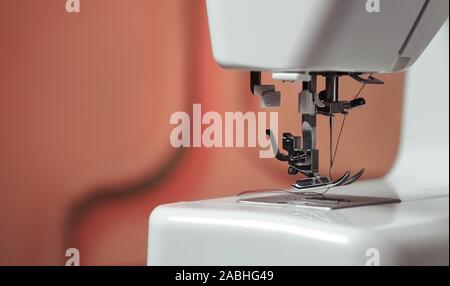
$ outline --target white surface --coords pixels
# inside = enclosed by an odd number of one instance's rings
[[[415,61],[448,16],[449,0],[431,0],[422,19],[411,37],[410,45],[402,49],[426,0],[397,0],[381,1],[380,13],[367,13],[366,8],[366,0],[217,0],[206,0],[212,47],[215,60],[223,67],[234,69],[273,71],[347,71],[386,72],[405,69]]]
[[[428,195],[444,191],[448,196],[449,190],[449,25],[448,20],[425,52],[413,67],[408,71],[407,75],[403,113],[402,134],[399,155],[395,166],[387,178],[389,182],[396,190],[399,195],[416,193],[421,194],[426,189]]]
[[[248,206],[236,203],[237,197],[223,199],[161,206],[154,210],[150,218],[149,265],[364,265],[369,258],[365,256],[368,249],[375,248],[380,251],[380,265],[437,265],[448,264],[448,218],[449,204],[448,197],[424,200],[408,201],[398,204],[325,211],[287,207]]]

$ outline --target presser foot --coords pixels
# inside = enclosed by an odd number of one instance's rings
[[[313,177],[299,180],[294,184],[292,186],[292,193],[302,192],[306,192],[305,191],[309,192],[328,189],[341,186],[349,185],[357,181],[364,173],[366,169],[363,169],[351,177],[351,171],[347,171],[342,177],[337,180],[333,182],[327,177]]]

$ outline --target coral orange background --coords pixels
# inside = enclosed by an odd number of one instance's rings
[[[171,113],[178,111],[191,112],[193,103],[201,103],[204,111],[258,111],[258,100],[250,96],[247,73],[223,70],[216,65],[211,54],[204,0],[81,0],[81,14],[66,14],[64,0],[0,0],[0,251],[0,265],[64,265],[66,247],[80,248],[82,265],[144,265],[146,260],[147,224],[148,215],[155,206],[165,203],[232,195],[244,190],[260,188],[287,187],[294,180],[286,173],[286,166],[273,160],[259,159],[257,149],[174,149],[169,142]],[[345,128],[335,169],[338,173],[348,169],[367,168],[366,179],[384,175],[393,163],[398,147],[404,76],[400,74],[379,76],[387,83],[383,86],[369,86],[364,93],[369,105],[352,113]],[[299,116],[297,112],[298,84],[280,88],[283,93],[279,130],[299,133]],[[322,152],[321,170],[327,170],[328,135],[326,119],[319,119],[319,145]],[[353,97],[360,85],[348,79],[342,81],[341,93],[344,98]]]

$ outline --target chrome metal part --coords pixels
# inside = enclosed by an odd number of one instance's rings
[[[387,198],[371,197],[353,196],[329,194],[323,195],[312,193],[285,193],[287,194],[251,198],[239,199],[238,203],[249,205],[264,206],[293,207],[306,208],[310,208],[328,210],[359,207],[365,206],[398,203],[401,201],[396,198]]]

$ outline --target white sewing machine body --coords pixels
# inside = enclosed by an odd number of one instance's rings
[[[150,225],[149,265],[363,265],[373,263],[377,265],[448,265],[448,217],[449,203],[448,196],[441,197],[405,200],[401,203],[333,210],[319,210],[289,207],[250,206],[236,203],[238,197],[187,203],[180,203],[158,207],[152,214]],[[360,190],[359,194],[376,193],[390,188],[381,181],[357,183],[350,191]]]
[[[369,7],[371,1],[363,0],[348,0],[344,1],[326,0],[230,0],[206,0],[213,53],[216,62],[225,68],[268,71],[305,71],[390,72],[404,70],[414,63],[439,29],[448,16],[448,0],[399,0],[381,1],[379,7]]]
[[[332,210],[311,208],[292,204],[280,205],[256,205],[237,202],[243,198],[281,195],[277,194],[247,194],[242,196],[194,202],[183,202],[160,206],[151,213],[149,224],[148,265],[361,265],[372,264],[391,265],[449,265],[449,154],[448,21],[442,28],[422,56],[418,58],[448,16],[448,1],[434,0],[429,1],[409,0],[381,1],[381,18],[386,23],[380,23],[369,16],[364,16],[359,11],[366,1],[350,0],[346,1],[318,0],[207,0],[214,55],[217,61],[225,67],[259,70],[309,72],[317,69],[355,71],[374,71],[387,72],[405,69],[417,60],[416,64],[407,73],[401,146],[396,164],[387,177],[333,189],[329,193],[359,196],[399,198],[401,203],[354,207]],[[434,16],[424,22],[417,20],[417,15],[422,14],[422,21],[428,12]],[[317,52],[317,57],[311,56],[320,41],[323,45]],[[239,35],[232,32],[238,28],[243,32]],[[320,33],[331,29],[333,33]],[[395,21],[402,21],[396,28]],[[251,42],[254,48],[248,49]]]

